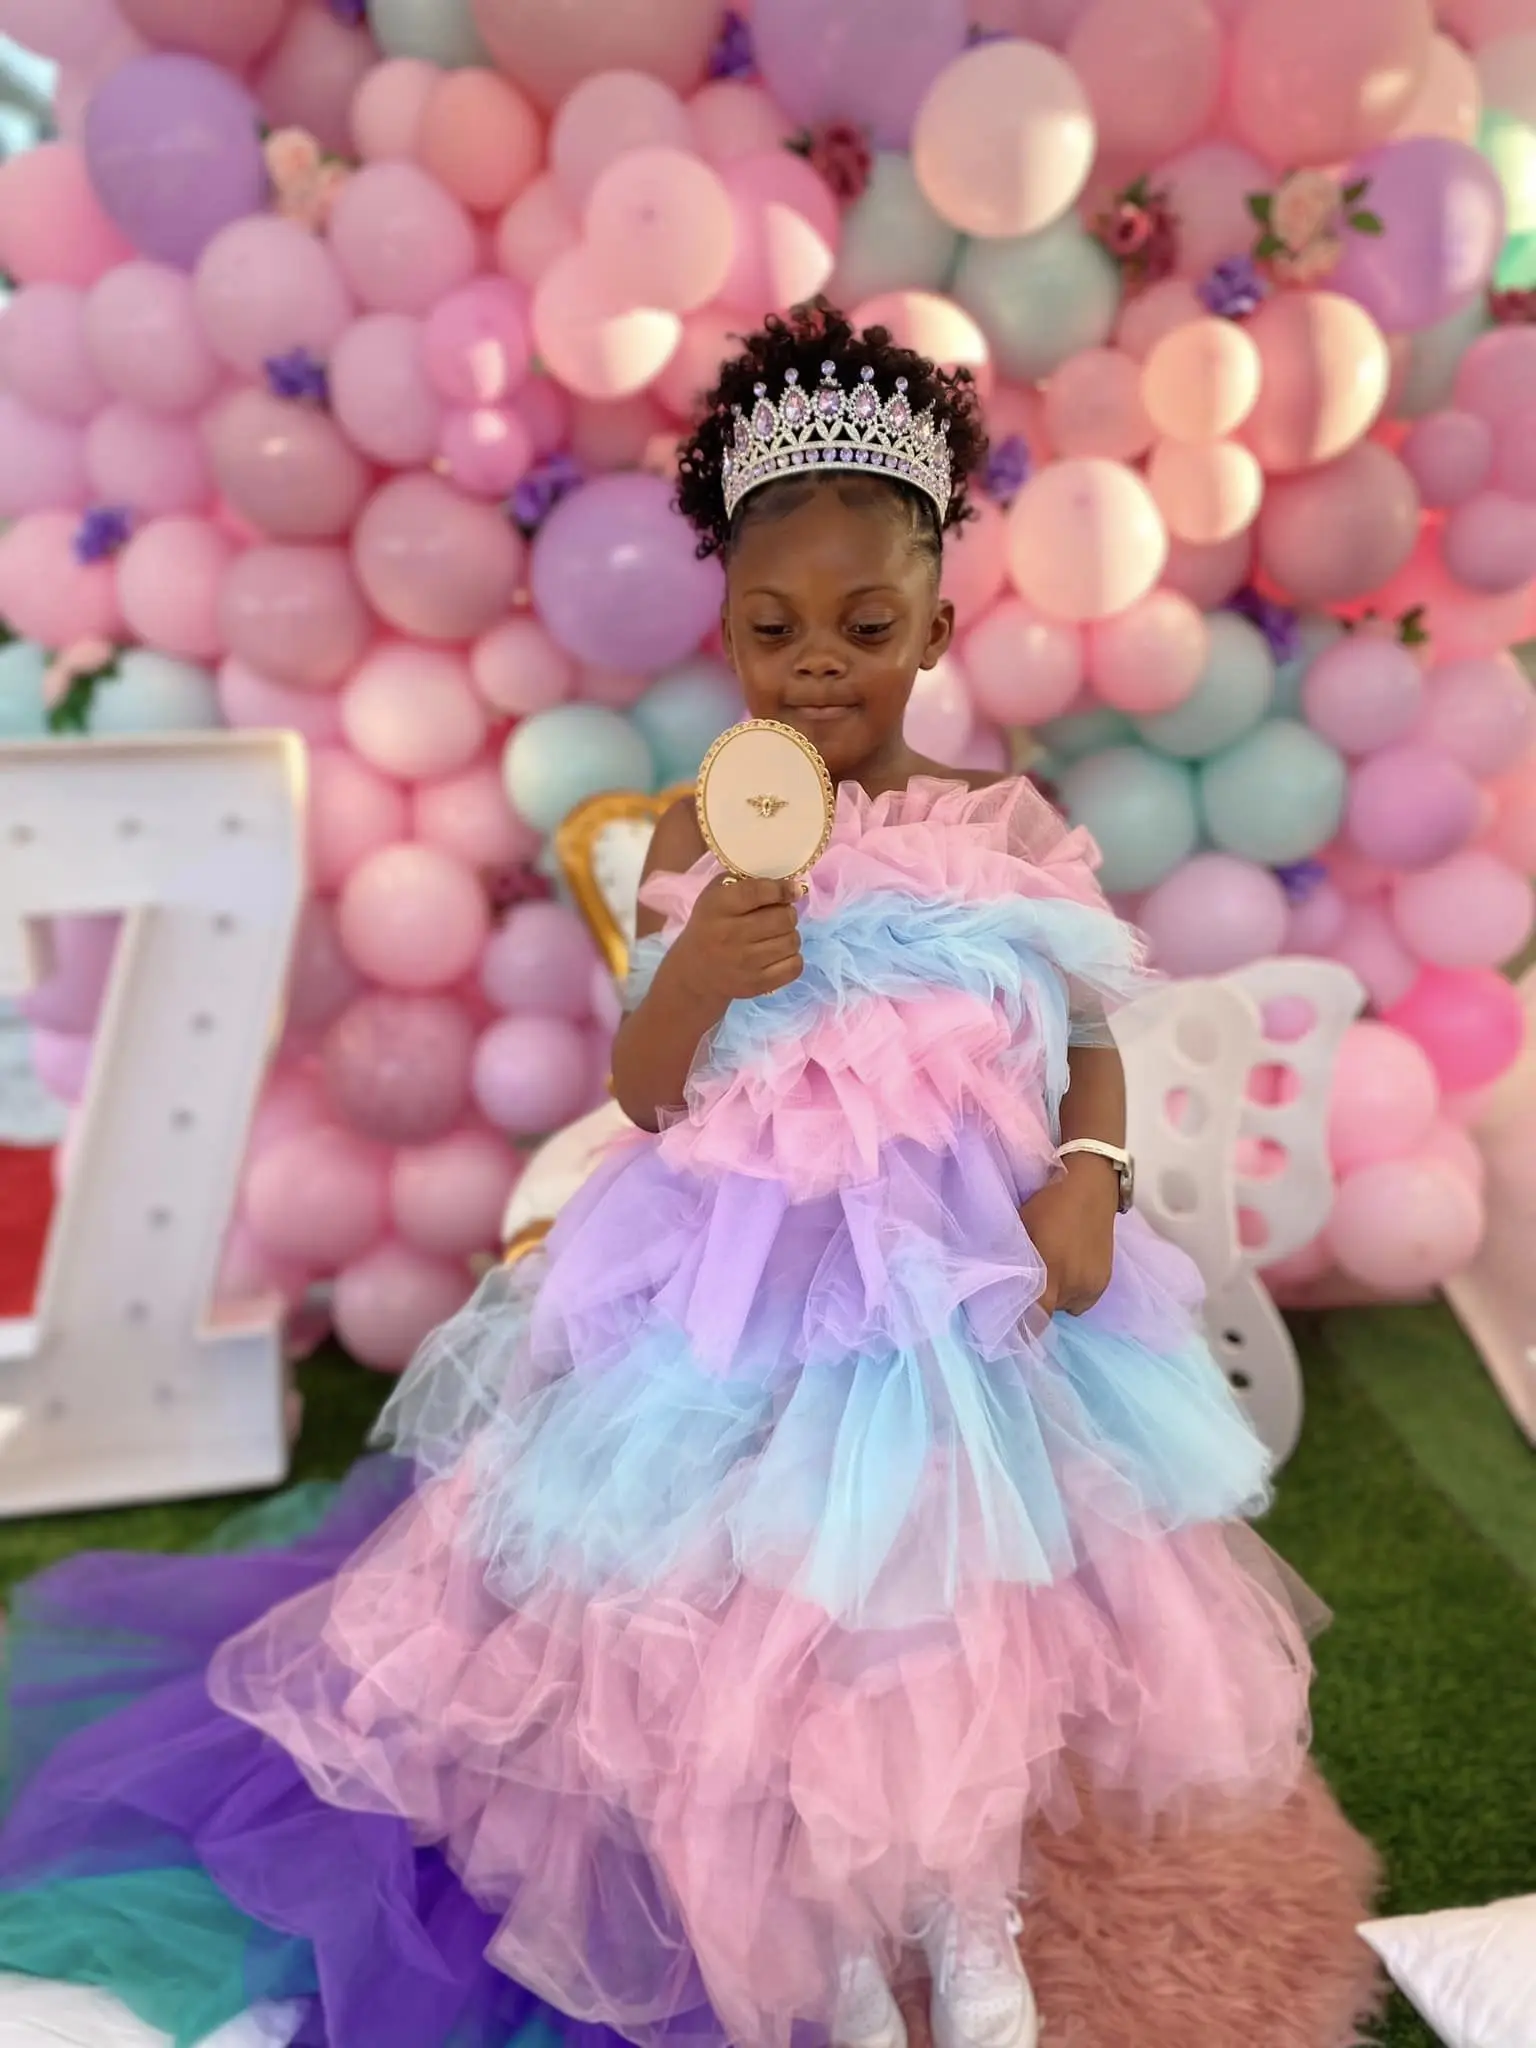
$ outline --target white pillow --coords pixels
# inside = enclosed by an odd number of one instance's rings
[[[1449,2048],[1531,2048],[1536,2041],[1536,1894],[1479,1908],[1450,1910],[1365,1924],[1359,1930],[1405,1996]]]
[[[0,1975],[0,2048],[171,2048],[169,2038],[135,2018],[121,2003],[102,1991],[19,1976]],[[259,2007],[210,2036],[201,2048],[288,2048],[304,2015],[298,2006],[271,2004]]]

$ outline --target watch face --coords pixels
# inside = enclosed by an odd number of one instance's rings
[[[1120,1214],[1127,1214],[1133,1208],[1136,1188],[1136,1172],[1134,1160],[1128,1155],[1123,1166],[1120,1170]]]

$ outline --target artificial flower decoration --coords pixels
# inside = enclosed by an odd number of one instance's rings
[[[796,137],[788,145],[793,152],[806,158],[842,205],[848,205],[859,199],[867,188],[873,168],[873,153],[868,137],[862,129],[850,122],[836,121]]]
[[[1272,193],[1250,194],[1248,207],[1261,230],[1252,253],[1255,260],[1266,264],[1279,282],[1300,286],[1320,283],[1333,273],[1342,257],[1346,230],[1375,236],[1384,232],[1381,218],[1362,204],[1369,191],[1369,179],[1358,179],[1343,187],[1326,171],[1310,167],[1289,174]]]
[[[738,12],[728,9],[723,16],[718,36],[709,60],[708,74],[711,80],[748,80],[756,76],[755,52],[749,22]]]
[[[90,508],[84,514],[73,536],[72,551],[80,566],[92,566],[111,560],[122,551],[132,537],[136,524],[134,512],[129,507],[104,505]]]
[[[1026,439],[1020,433],[1003,437],[989,448],[981,479],[984,492],[1003,509],[1011,505],[1033,473],[1033,459]]]
[[[281,355],[268,358],[263,365],[268,391],[272,396],[285,401],[309,404],[320,409],[328,409],[330,400],[328,368],[324,361],[302,345]]]
[[[1178,262],[1178,223],[1165,193],[1152,187],[1149,179],[1143,175],[1116,195],[1109,208],[1098,216],[1092,232],[1119,265],[1128,286],[1143,287],[1162,281],[1173,274]]]
[[[280,216],[318,233],[325,231],[339,194],[352,176],[351,168],[339,159],[327,156],[314,136],[302,128],[285,128],[266,137],[264,155],[273,190],[274,209]]]
[[[1488,296],[1488,309],[1491,320],[1497,325],[1523,325],[1536,324],[1536,289],[1527,288],[1491,291]]]
[[[1244,587],[1233,596],[1225,608],[1251,623],[1264,638],[1277,665],[1281,666],[1295,659],[1301,651],[1299,615],[1294,608],[1271,599],[1252,587]]]
[[[507,504],[508,515],[528,538],[535,534],[560,502],[586,481],[583,471],[571,456],[558,452],[533,468],[519,482]]]
[[[1215,317],[1233,320],[1246,318],[1255,312],[1268,294],[1268,286],[1253,257],[1247,254],[1240,254],[1218,262],[1196,287],[1196,294],[1203,306]]]

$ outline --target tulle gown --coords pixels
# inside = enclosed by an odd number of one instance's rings
[[[1099,896],[1089,848],[1021,781],[982,792],[930,781],[874,801],[849,786],[803,907],[804,976],[780,996],[733,1007],[694,1071],[686,1114],[619,1153],[560,1222],[544,1262],[501,1272],[425,1348],[387,1408],[383,1428],[413,1480],[334,1576],[309,1566],[292,1595],[221,1644],[185,1699],[186,1732],[217,1753],[203,1771],[213,1839],[169,1796],[169,1827],[187,1874],[208,1872],[252,1923],[285,1931],[323,1981],[311,2035],[338,2048],[492,2048],[555,2011],[650,2047],[696,2040],[784,2048],[827,2038],[841,1956],[919,1938],[942,1901],[1015,1892],[1027,1826],[1071,1823],[1085,1782],[1134,1816],[1284,1797],[1306,1751],[1309,1654],[1281,1585],[1233,1525],[1266,1499],[1267,1459],[1197,1333],[1194,1270],[1133,1218],[1122,1222],[1110,1292],[1080,1321],[1037,1314],[1043,1271],[1018,1209],[1049,1177],[1068,1057],[1142,981],[1135,941]],[[113,1828],[142,1867],[145,1802],[120,1791],[146,1769],[128,1724],[95,1757],[94,1814],[69,1803],[69,1743],[41,1767],[11,1829],[10,1881],[69,1864],[110,1878]],[[463,2021],[412,2034],[390,2024],[386,1956],[364,2021],[340,1998],[375,1943],[442,1955],[423,1897],[451,1917]],[[339,1947],[326,1895],[367,1879],[366,1834],[398,1880]],[[653,884],[668,932],[639,950],[642,991],[712,870]],[[177,1755],[156,1694],[148,1733]],[[0,1900],[0,1967],[18,1953]],[[246,1852],[264,1830],[261,1882]]]

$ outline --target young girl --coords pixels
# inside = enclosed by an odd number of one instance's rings
[[[368,1536],[332,1576],[355,1526],[293,1555],[285,1604],[250,1603],[208,1667],[69,1740],[37,1772],[6,1838],[15,1898],[0,1902],[0,1964],[61,1971],[93,1881],[122,1926],[125,1872],[171,1877],[243,1965],[243,1993],[319,1992],[302,2038],[338,2048],[501,2046],[540,2000],[637,2043],[903,2048],[893,1981],[927,1962],[939,2048],[1031,2048],[1038,2022],[1015,1942],[1029,1824],[1071,1824],[1084,1786],[1144,1817],[1286,1795],[1305,1751],[1308,1657],[1292,1613],[1228,1528],[1266,1497],[1266,1458],[1196,1333],[1194,1273],[1129,1213],[1122,1074],[1105,1019],[1142,981],[1137,944],[1097,891],[1092,852],[1024,781],[960,775],[914,756],[902,734],[913,678],[942,659],[954,630],[939,567],[983,447],[970,385],[819,307],[765,329],[727,369],[682,463],[681,507],[728,569],[724,637],[750,709],[812,739],[838,787],[834,833],[805,890],[725,881],[684,804],[658,830],[615,1088],[641,1133],[575,1202],[541,1262],[503,1271],[425,1349],[387,1408],[384,1429],[415,1482],[357,1510]],[[43,1586],[43,1620],[139,1611],[89,1567]],[[30,1913],[40,1876],[55,1884],[52,1913]]]

